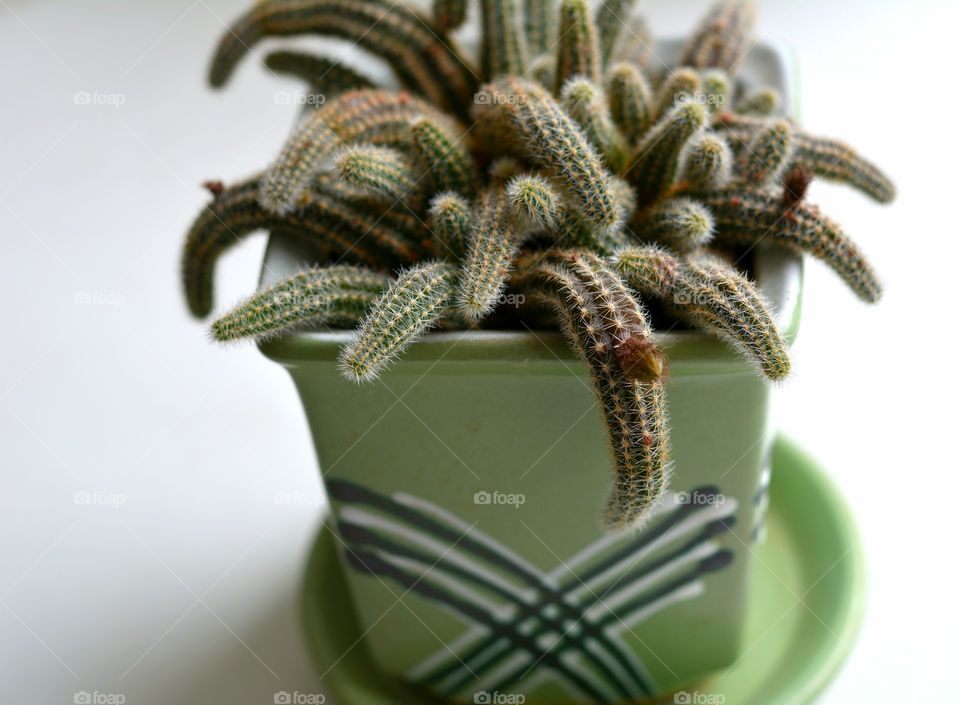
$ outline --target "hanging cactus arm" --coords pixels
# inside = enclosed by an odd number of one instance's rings
[[[708,207],[714,218],[715,242],[722,245],[753,245],[761,241],[766,241],[800,253],[807,253],[829,265],[863,301],[874,302],[880,299],[882,287],[873,269],[855,244],[833,221],[822,215],[816,206],[801,202],[790,208],[784,208],[781,194],[767,191],[750,191],[733,187],[711,191],[695,192],[688,194]]]
[[[315,107],[319,107],[325,102],[347,91],[375,87],[373,81],[365,76],[343,65],[338,61],[334,61],[304,52],[283,50],[270,53],[265,59],[265,66],[274,73],[288,75],[304,81],[316,97]]]
[[[894,184],[879,168],[860,156],[851,148],[840,141],[813,137],[801,134],[797,136],[795,153],[793,163],[810,170],[815,176],[851,185],[880,203],[889,203],[895,198],[896,192]]]
[[[448,40],[444,42],[429,21],[404,5],[377,0],[291,0],[283,2],[259,2],[225,33],[213,58],[209,75],[210,83],[217,88],[224,85],[240,60],[260,40],[267,37],[317,34],[347,39],[385,59],[408,88],[428,98],[431,103],[460,114],[465,113],[478,81],[470,66]]]
[[[611,304],[610,298],[598,299],[596,292],[607,284],[586,273],[588,284],[566,266],[544,265],[535,270],[541,280],[548,300],[556,310],[562,329],[576,352],[588,365],[595,394],[605,420],[614,461],[615,475],[605,517],[606,523],[613,529],[640,525],[660,499],[667,486],[669,446],[664,393],[662,380],[642,381],[625,373],[618,355],[618,345],[604,319],[616,315],[616,309],[601,312],[601,308]],[[629,310],[624,312],[626,320],[634,319]]]
[[[522,243],[522,236],[517,230],[510,203],[503,188],[490,188],[481,196],[476,212],[476,222],[471,231],[458,294],[458,304],[463,313],[471,320],[478,320],[494,309],[508,277],[512,263]]]
[[[620,274],[623,280],[643,296],[649,296],[659,299],[667,299],[673,297],[678,282],[680,265],[676,257],[660,246],[654,245],[623,247],[610,258],[614,267]]]
[[[738,64],[748,49],[755,21],[755,8],[750,0],[721,0],[704,18],[685,46],[679,64],[699,68],[719,68],[730,71]]]
[[[356,338],[343,349],[340,356],[340,368],[345,378],[359,382],[373,380],[414,341],[438,322],[452,298],[457,271],[452,264],[440,262],[429,262],[420,264],[405,271],[373,303],[361,324]]]
[[[323,268],[316,268],[303,271],[262,290],[216,320],[211,327],[213,338],[222,343],[246,338],[268,339],[311,323],[317,324],[332,323],[342,325],[355,325],[375,299],[390,283],[390,278],[385,274],[348,265],[335,265]]]
[[[791,366],[787,346],[779,331],[768,306],[752,282],[728,265],[710,258],[694,257],[684,263],[672,298],[667,302],[674,313],[696,325],[718,333],[757,365],[764,375],[771,380],[782,380],[789,374]]]

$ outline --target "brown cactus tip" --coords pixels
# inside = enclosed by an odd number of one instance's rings
[[[225,188],[223,180],[207,180],[202,183],[203,188],[210,192],[214,198],[218,198],[223,192]]]
[[[630,336],[618,344],[614,349],[615,357],[623,373],[630,379],[645,383],[649,383],[661,380],[667,376],[669,367],[667,359],[663,352],[657,347],[653,340],[647,337]]]

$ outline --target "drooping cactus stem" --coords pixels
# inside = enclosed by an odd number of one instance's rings
[[[596,27],[591,14],[587,0],[561,0],[561,7],[559,33],[559,45],[557,49],[557,66],[554,78],[554,94],[559,95],[565,82],[575,77],[582,77],[599,85],[601,78],[601,59]]]

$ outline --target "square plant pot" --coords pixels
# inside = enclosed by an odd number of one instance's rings
[[[290,370],[306,411],[331,507],[341,564],[349,589],[366,650],[379,669],[449,701],[555,703],[632,701],[675,691],[737,661],[741,648],[754,543],[761,535],[772,433],[768,415],[770,387],[750,364],[713,337],[694,332],[658,333],[658,342],[671,360],[667,394],[673,451],[672,489],[651,519],[638,531],[609,533],[600,521],[613,476],[607,437],[585,368],[558,333],[489,331],[428,334],[378,380],[360,387],[340,377],[336,358],[351,332],[318,330],[289,335],[262,345],[263,353]],[[757,246],[753,273],[771,304],[787,340],[793,339],[798,323],[802,268],[798,257]],[[778,88],[790,106],[788,71],[782,53],[757,45],[745,58],[741,73],[746,82]],[[262,284],[292,273],[307,258],[289,243],[273,237],[268,248]],[[676,42],[659,45],[657,53],[668,61],[679,52]]]

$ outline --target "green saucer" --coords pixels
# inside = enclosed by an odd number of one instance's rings
[[[747,632],[742,655],[734,666],[686,689],[698,697],[690,702],[723,702],[739,705],[798,705],[811,702],[835,674],[855,641],[864,606],[865,574],[863,558],[854,523],[843,499],[821,469],[796,446],[781,437],[775,442],[766,540],[756,549],[757,561],[752,581]],[[334,539],[326,525],[320,531],[309,560],[305,579],[303,610],[307,644],[325,687],[339,705],[408,705],[437,703],[414,689],[380,674],[371,666],[358,625],[348,604],[350,600],[335,552]],[[706,695],[724,696],[707,700]]]

